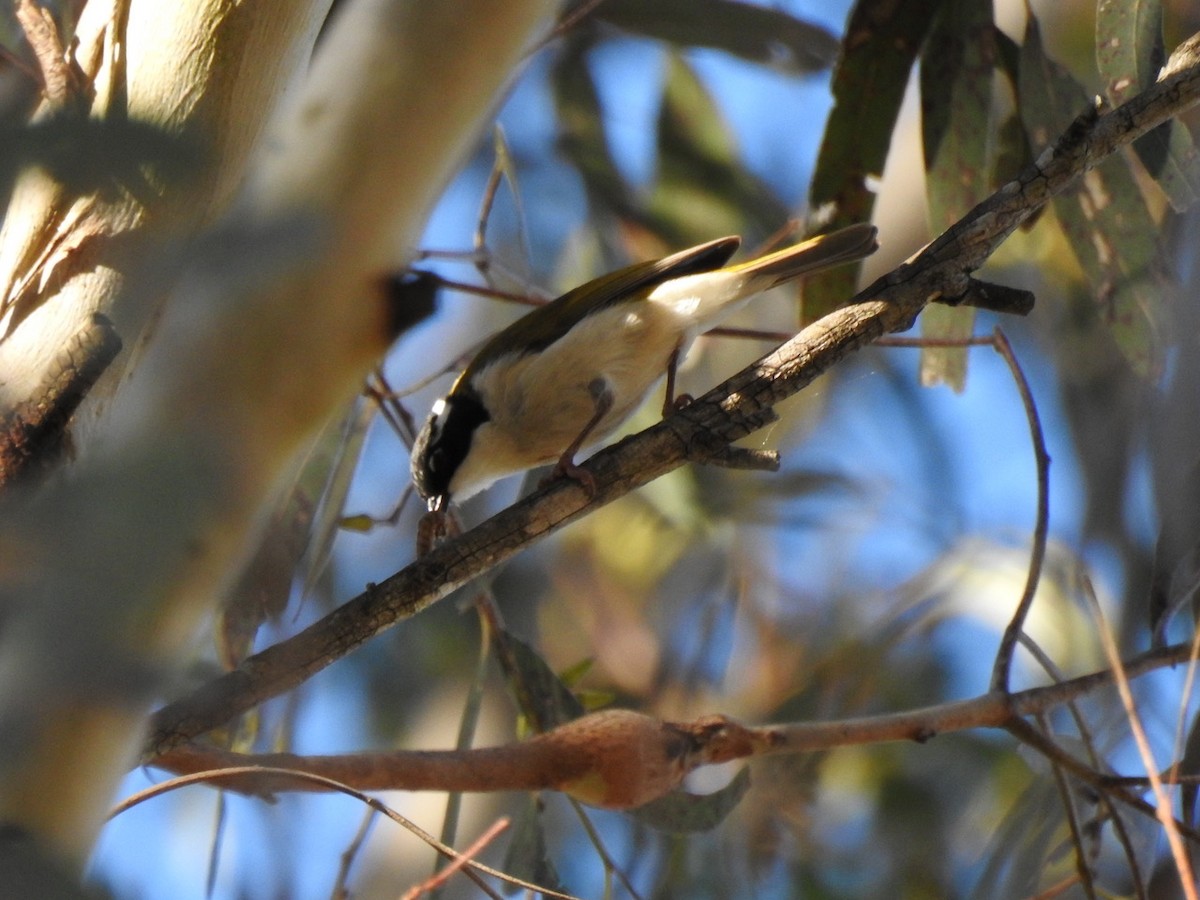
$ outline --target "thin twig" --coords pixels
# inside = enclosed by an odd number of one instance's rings
[[[1147,900],[1140,866],[1132,839],[1118,808],[1112,803],[1106,791],[1098,791],[1097,794],[1105,816],[1112,824],[1114,833],[1125,857],[1137,900]],[[1101,757],[1096,749],[1094,737],[1077,703],[1072,699],[1066,705],[1086,750],[1092,768],[1100,769]],[[1020,636],[1020,642],[1057,684],[1068,680],[1052,660],[1033,639],[1023,632]]]
[[[476,268],[483,278],[487,279],[490,256],[486,248],[486,229],[503,174],[500,165],[500,160],[496,158],[490,171],[483,193],[480,207],[477,218],[473,241]]]
[[[1143,727],[1117,647],[1106,622],[1106,618],[1088,578],[1084,575],[1082,579],[1082,590],[1095,616],[1103,648],[1115,677],[1115,681],[1139,754],[1146,769],[1155,802],[1156,813],[1162,825],[1175,862],[1184,896],[1189,900],[1198,900],[1198,893],[1187,848],[1183,846],[1177,821],[1172,813],[1173,805],[1159,776],[1153,753]]]
[[[339,867],[331,893],[332,900],[347,900],[352,896],[347,886],[351,870],[368,837],[377,818],[378,814],[374,809],[368,808],[365,812],[362,820],[356,833],[339,858]]]
[[[401,896],[401,900],[414,900],[424,893],[440,890],[454,873],[460,870],[490,844],[498,835],[509,827],[511,820],[506,817],[502,817],[495,822],[474,842],[444,868],[434,874],[427,880],[411,888]],[[485,890],[490,897],[501,900],[500,895],[485,886]]]
[[[593,824],[582,804],[573,798],[569,798],[572,805],[591,843],[601,859],[605,869],[607,882],[614,874],[634,900],[642,900],[641,896],[636,890],[623,870],[612,857],[605,846],[602,837]],[[610,896],[612,891],[605,891],[606,896]]]
[[[1074,850],[1076,877],[1088,900],[1096,900],[1096,895],[1093,877],[1088,861],[1089,855],[1084,843],[1084,837],[1080,823],[1076,797],[1072,790],[1065,771],[1058,764],[1051,762],[1051,769],[1066,819],[1072,846]],[[1038,714],[1035,718],[1041,731],[1048,736],[1051,732],[1045,714]]]
[[[1192,648],[1187,664],[1187,670],[1183,687],[1180,693],[1182,699],[1179,708],[1171,766],[1166,779],[1169,783],[1177,783],[1180,775],[1180,770],[1185,750],[1186,734],[1187,730],[1186,721],[1188,706],[1188,698],[1192,695],[1197,671],[1197,663],[1200,658],[1200,630],[1196,630],[1192,638]]]
[[[526,57],[532,57],[545,47],[574,28],[594,12],[606,0],[583,0],[576,9],[566,15],[552,26],[544,37],[537,41],[530,50]]]
[[[1055,900],[1063,895],[1079,882],[1079,875],[1075,874],[1066,877],[1056,884],[1045,890],[1030,896],[1026,900]]]
[[[405,828],[424,842],[451,858],[464,860],[463,873],[482,889],[487,890],[477,873],[490,875],[516,887],[564,900],[580,900],[574,896],[533,884],[463,856],[453,848],[442,844],[433,836],[408,819],[377,799],[335,780],[311,773],[290,769],[253,766],[243,766],[199,772],[173,778],[137,792],[119,803],[110,810],[107,818],[111,820],[141,803],[178,789],[192,785],[255,776],[273,775],[310,782],[328,791],[343,793],[356,799]]]
[[[1160,807],[1149,803],[1116,786],[1110,777],[1095,770],[1063,749],[1023,719],[1017,718],[1004,725],[1004,729],[1029,747],[1063,768],[1084,782],[1105,792],[1114,799],[1151,818],[1159,819],[1162,814]],[[1177,819],[1173,820],[1177,833],[1200,846],[1200,832]]]
[[[991,690],[1007,692],[1014,652],[1036,593],[1046,552],[1049,524],[1049,471],[1050,459],[1032,391],[1009,342],[1000,328],[994,330],[995,348],[1010,368],[1027,416],[1034,452],[1037,475],[1037,512],[1030,560],[1025,588],[1016,609],[1001,639],[991,679]]]
[[[491,637],[493,617],[487,613],[491,592],[484,590],[476,600],[476,608],[480,625],[480,645],[475,674],[466,698],[461,716],[455,748],[459,750],[467,750],[473,745],[480,717],[486,677],[491,654]],[[450,846],[455,842],[461,808],[462,792],[449,792],[447,796],[446,809],[440,839]],[[434,877],[442,869],[445,857],[438,855],[434,867]]]

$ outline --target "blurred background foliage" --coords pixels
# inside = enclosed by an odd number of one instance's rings
[[[608,269],[730,232],[751,247],[869,218],[880,226],[882,250],[861,273],[847,268],[751,306],[735,324],[786,333],[849,298],[859,283],[898,264],[1030,161],[1098,94],[1117,102],[1152,81],[1166,52],[1200,27],[1194,2],[937,0],[748,3],[732,0],[580,0],[562,11],[563,29],[532,54],[489,134],[432,217],[419,265],[444,277],[535,297],[551,296]],[[588,707],[612,702],[675,719],[719,711],[749,722],[830,719],[909,709],[985,692],[998,637],[1018,601],[1028,562],[1037,486],[1028,429],[1008,370],[990,350],[936,351],[867,348],[781,408],[782,421],[753,443],[782,451],[782,472],[762,474],[689,466],[600,511],[506,565],[488,584],[511,636],[534,650],[518,667],[527,675],[544,660]],[[923,316],[923,333],[938,337],[1006,330],[1032,383],[1052,455],[1050,559],[1027,631],[1064,675],[1103,668],[1095,621],[1079,598],[1082,573],[1093,579],[1125,654],[1191,636],[1200,528],[1195,212],[1188,208],[1200,186],[1190,121],[1167,127],[1099,168],[1002,247],[984,277],[1035,291],[1038,308],[1024,321],[937,307]],[[521,823],[482,855],[492,864],[587,897],[1031,897],[1079,876],[1065,809],[1094,824],[1085,837],[1095,896],[1175,896],[1137,887],[1169,864],[1156,822],[1121,808],[1127,852],[1093,793],[1058,786],[1048,764],[1004,735],[971,731],[919,745],[872,746],[755,762],[748,791],[716,827],[676,836],[633,816],[588,811],[593,833],[561,796],[466,797],[451,816],[444,796],[387,796],[398,809],[462,847],[501,813]],[[217,621],[196,682],[304,625],[412,560],[419,508],[407,495],[406,413],[420,418],[468,351],[521,308],[444,289],[439,317],[400,340],[381,368],[387,384],[404,391],[389,424],[369,396],[326,432],[276,513],[264,545]],[[326,753],[381,747],[445,747],[471,732],[478,745],[512,739],[520,717],[466,595],[393,629],[223,736],[232,746]],[[362,814],[346,797],[287,797],[272,805],[198,790],[138,808],[107,828],[91,876],[119,896],[202,896],[210,879],[216,896],[328,897]],[[393,896],[432,870],[434,854],[410,836],[376,824],[347,881],[355,896]],[[1196,712],[1179,671],[1139,681],[1138,698],[1162,765]],[[716,337],[700,340],[681,375],[683,390],[704,391],[772,347],[764,341]],[[1104,693],[1079,704],[1105,766],[1140,772],[1116,698]],[[56,158],[65,136],[16,128],[34,98],[7,81],[0,114],[30,156]],[[510,502],[522,487],[513,479],[464,507],[468,525]],[[733,770],[698,773],[691,788],[737,799]],[[1083,740],[1065,713],[1041,724],[1065,742]],[[1016,687],[1049,679],[1029,656],[1020,656]],[[7,9],[0,16],[5,47],[20,47]],[[476,896],[468,882],[453,880],[444,897]],[[655,400],[631,428],[655,421]],[[57,5],[68,24],[79,4]],[[1060,896],[1089,896],[1077,882]]]

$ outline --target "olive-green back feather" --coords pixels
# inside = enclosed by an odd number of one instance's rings
[[[707,242],[660,259],[637,263],[592,280],[531,311],[495,335],[485,343],[452,387],[451,393],[466,390],[472,375],[497,359],[520,347],[522,353],[536,352],[550,346],[586,317],[613,305],[644,299],[653,287],[675,278],[719,269],[729,260],[740,244],[740,237],[730,236]]]

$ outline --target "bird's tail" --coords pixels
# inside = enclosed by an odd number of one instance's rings
[[[713,327],[757,294],[797,277],[867,256],[876,249],[876,229],[868,224],[857,224],[738,264],[670,279],[657,286],[650,296],[656,302],[675,308],[692,322],[697,333]]]
[[[866,257],[877,249],[875,226],[868,224],[855,224],[828,234],[820,235],[806,241],[730,267],[730,271],[736,272],[746,277],[743,295],[748,296],[774,287],[799,276]]]

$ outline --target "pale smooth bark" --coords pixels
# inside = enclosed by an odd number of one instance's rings
[[[0,526],[0,547],[14,547],[17,534],[29,553],[1,601],[10,612],[0,645],[0,817],[19,822],[79,857],[88,849],[116,779],[136,754],[146,702],[186,660],[196,629],[251,544],[260,510],[278,478],[312,434],[353,395],[363,375],[390,340],[381,278],[405,263],[436,197],[459,165],[525,49],[556,4],[550,0],[356,0],[337,17],[302,85],[287,99],[228,214],[195,243],[135,371],[100,423],[97,445],[67,479],[48,488]],[[189,196],[193,217],[210,217],[230,182],[214,173],[203,195],[212,205]],[[238,82],[248,61],[215,54],[209,60],[213,80]],[[128,29],[145,5],[148,27],[173,4],[134,1]],[[235,16],[249,3],[191,3]],[[196,114],[147,100],[167,121]],[[228,85],[228,97],[245,97],[256,92]],[[197,18],[193,42],[209,34]]]

